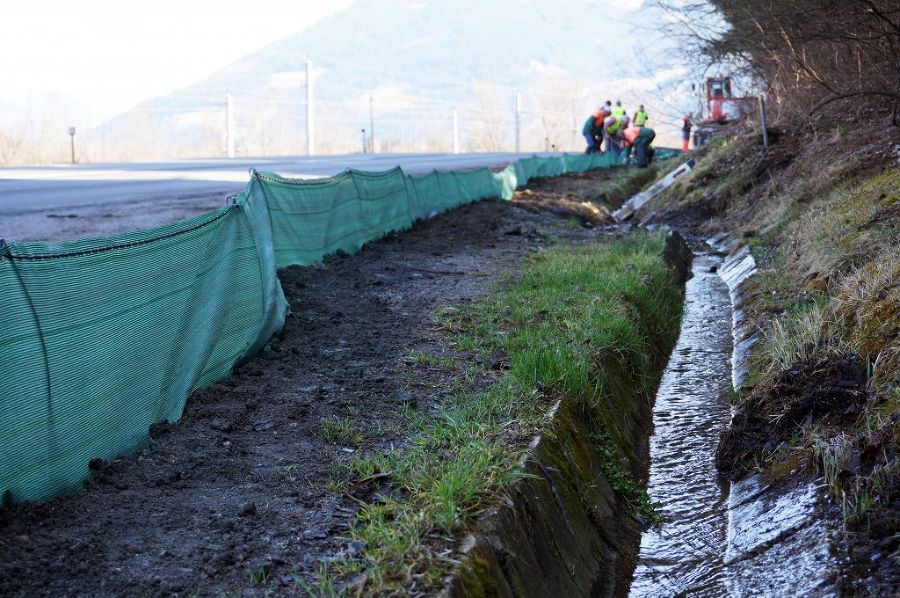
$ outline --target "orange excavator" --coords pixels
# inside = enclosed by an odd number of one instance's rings
[[[718,133],[725,127],[743,118],[753,111],[755,98],[751,97],[735,97],[732,90],[732,80],[730,76],[720,76],[706,78],[707,116],[698,122],[694,128],[694,146],[700,146],[710,137]]]

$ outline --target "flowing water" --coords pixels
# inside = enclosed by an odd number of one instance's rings
[[[695,255],[692,278],[687,282],[684,312],[680,336],[663,376],[654,407],[654,433],[650,441],[651,466],[648,491],[652,501],[659,503],[658,512],[664,519],[663,526],[645,531],[641,539],[640,554],[631,589],[631,596],[720,596],[728,594],[725,563],[728,534],[728,484],[718,478],[713,458],[720,434],[730,418],[729,390],[731,386],[732,318],[728,288],[716,272],[722,259],[709,255]]]

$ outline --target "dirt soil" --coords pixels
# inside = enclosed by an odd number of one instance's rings
[[[436,309],[484,297],[501,275],[515,271],[525,257],[560,238],[587,242],[607,233],[574,225],[570,218],[585,215],[559,208],[556,195],[537,191],[521,202],[488,201],[466,206],[372,244],[355,256],[335,256],[316,266],[290,268],[278,273],[292,309],[284,330],[267,351],[234,372],[232,376],[191,397],[180,422],[153,426],[149,446],[135,454],[92,464],[93,475],[84,493],[44,503],[22,504],[0,511],[0,596],[213,594],[238,592],[247,595],[302,593],[296,579],[312,579],[323,561],[339,553],[360,550],[341,538],[359,505],[351,495],[328,489],[328,483],[357,450],[407,442],[408,409],[430,412],[449,389],[453,373],[410,356],[415,354],[467,356],[453,350],[432,322]],[[322,423],[326,418],[348,418],[363,436],[356,446],[326,438]],[[587,187],[610,177],[609,171],[564,177]]]
[[[756,467],[755,459],[764,451],[771,453],[787,447],[791,434],[796,434],[798,426],[848,427],[857,420],[869,395],[866,388],[866,367],[856,355],[838,355],[812,362],[803,361],[781,373],[773,386],[762,395],[751,395],[748,401],[740,406],[734,415],[730,427],[722,434],[716,457],[718,469],[734,480],[740,479]]]

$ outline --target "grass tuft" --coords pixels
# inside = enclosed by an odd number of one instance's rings
[[[342,444],[356,447],[361,445],[364,440],[364,436],[354,424],[349,417],[340,418],[334,416],[324,419],[321,423],[324,435],[327,440],[336,444]]]

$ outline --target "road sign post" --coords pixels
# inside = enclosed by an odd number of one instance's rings
[[[75,164],[75,152],[74,137],[76,133],[75,127],[71,126],[68,129],[68,133],[70,137],[71,164]]]

